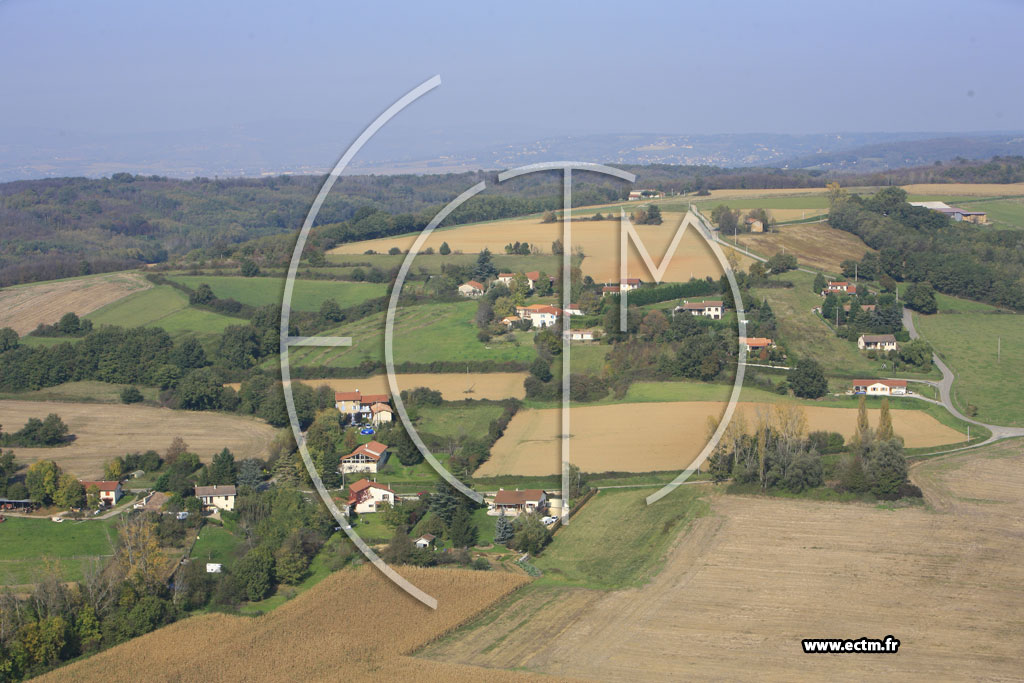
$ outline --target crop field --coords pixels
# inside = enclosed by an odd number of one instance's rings
[[[556,238],[552,237],[547,243],[540,242],[536,245],[546,253],[525,255],[512,255],[504,253],[504,245],[492,255],[494,266],[503,272],[528,272],[534,270],[543,270],[550,273],[556,272],[561,266],[561,256],[550,254],[550,242]],[[328,266],[331,272],[342,274],[349,274],[357,267],[364,269],[376,267],[386,271],[398,267],[404,262],[405,254],[393,255],[382,253],[369,254],[344,252],[328,254],[328,262],[336,264],[347,263],[360,265],[338,266]],[[477,252],[470,253],[454,253],[447,255],[419,253],[413,262],[411,273],[425,272],[439,274],[443,265],[450,264],[470,266],[476,263]],[[510,240],[514,242],[517,238],[509,235]]]
[[[719,418],[726,407],[723,401],[688,401],[572,407],[571,416],[570,460],[585,472],[628,471],[633,472],[684,470],[698,455],[708,440],[708,417]],[[521,410],[514,416],[505,433],[493,447],[491,457],[474,474],[478,477],[514,474],[532,476],[553,474],[561,471],[561,410],[556,408]],[[894,410],[892,419],[895,432],[904,438],[907,448],[930,447],[964,441],[963,435],[923,411]],[[841,432],[848,440],[855,432],[857,409],[804,406],[808,431],[824,430]],[[742,403],[737,407],[751,424],[759,411],[768,412],[770,404]],[[877,424],[878,410],[868,410],[871,424]]]
[[[450,401],[466,399],[485,399],[498,400],[508,398],[523,398],[525,391],[523,383],[528,373],[419,373],[397,374],[396,378],[400,390],[411,390],[421,386],[441,391],[443,399]],[[386,375],[380,374],[358,379],[323,379],[295,380],[313,387],[328,385],[336,392],[355,391],[370,394],[391,394]],[[238,389],[240,385],[237,382],[226,385]]]
[[[425,246],[439,247],[446,240],[453,250],[476,253],[486,247],[493,252],[503,252],[504,245],[514,240],[539,244],[548,250],[552,241],[562,236],[561,223],[542,223],[535,217],[461,226],[432,233]],[[600,282],[617,281],[619,277],[619,223],[618,219],[603,221],[580,221],[572,223],[572,243],[584,250],[583,272]],[[722,271],[714,255],[700,236],[694,230],[688,230],[672,259],[664,277],[664,281],[687,281],[691,277],[720,276]],[[664,212],[662,225],[643,225],[635,226],[654,262],[659,264],[684,214]],[[411,248],[415,235],[396,237],[344,244],[331,250],[332,254],[360,254],[368,249],[385,252],[392,247],[399,247],[404,251]],[[651,277],[635,245],[630,245],[628,264],[630,276],[650,281]]]
[[[31,417],[43,418],[50,412],[59,414],[76,438],[70,445],[50,448],[15,448],[17,460],[24,464],[46,459],[54,460],[63,469],[81,478],[98,478],[102,476],[104,462],[116,456],[131,452],[153,449],[162,453],[176,436],[181,436],[195,453],[205,462],[209,462],[214,454],[227,446],[238,460],[250,457],[266,457],[266,451],[277,430],[258,419],[210,412],[190,412],[135,405],[120,405],[9,400],[1,400],[0,405],[0,423],[9,429],[15,425],[19,428]]]
[[[799,357],[811,357],[819,363],[826,373],[851,378],[855,376],[891,376],[892,370],[881,367],[885,361],[879,360],[872,361],[859,351],[855,343],[836,337],[832,329],[812,312],[813,308],[822,304],[823,298],[812,291],[814,277],[811,273],[791,272],[779,277],[794,283],[794,288],[754,289],[751,294],[761,299],[767,299],[777,319],[780,340],[789,352]],[[895,375],[911,377],[939,377],[936,370],[929,375],[901,372]]]
[[[194,289],[204,283],[209,285],[218,298],[232,298],[242,303],[257,307],[282,303],[285,278],[262,277],[200,276],[174,275],[168,278]],[[317,311],[325,300],[333,299],[343,308],[355,305],[370,299],[385,296],[388,286],[382,283],[348,282],[296,279],[291,307],[296,310]]]
[[[137,273],[115,273],[53,281],[5,288],[0,293],[0,327],[11,327],[21,336],[35,329],[40,323],[49,324],[56,323],[64,313],[73,312],[82,316],[133,293],[150,288],[151,284]]]
[[[1020,315],[1004,314],[968,313],[950,314],[940,313],[928,316],[915,314],[915,325],[924,339],[930,343],[957,376],[953,386],[953,397],[962,411],[970,403],[978,407],[977,419],[983,422],[1013,426],[1024,426],[1024,411],[1021,407],[1021,387],[1024,382],[1024,319]],[[1001,344],[1001,360],[999,350]]]
[[[532,340],[533,333],[522,332],[495,338],[486,344],[476,339],[478,330],[473,321],[477,308],[476,302],[467,302],[417,305],[400,308],[396,316],[394,340],[394,359],[396,363],[411,362],[428,363],[433,361],[486,360],[530,362],[535,356]],[[384,362],[385,313],[381,312],[341,326],[323,334],[351,336],[353,345],[346,347],[293,347],[289,352],[291,366],[315,366],[350,367],[357,366],[365,360]],[[267,367],[278,364],[279,360],[275,356],[266,362]]]
[[[609,592],[579,588],[533,586],[499,605],[495,612],[420,652],[430,660],[614,681],[723,680],[938,680],[952,677],[1009,681],[1020,677],[1020,616],[1024,603],[1024,540],[1018,531],[1023,508],[1024,454],[1018,441],[969,454],[922,463],[911,471],[930,507],[896,508],[712,494],[710,515],[697,518],[671,549],[664,569],[645,587]],[[898,655],[804,655],[801,638],[883,638],[890,633],[902,642]],[[558,537],[550,552],[591,514],[601,514],[602,491]],[[619,554],[616,542],[593,541],[608,556]]]
[[[840,262],[849,259],[860,261],[866,252],[873,251],[858,238],[850,233],[834,229],[825,222],[783,226],[777,228],[777,232],[765,233],[746,233],[738,236],[740,245],[762,256],[769,257],[781,251],[795,255],[800,265],[836,274],[841,272]],[[728,240],[731,236],[723,235]]]
[[[0,548],[4,548],[0,560],[0,585],[9,586],[36,583],[52,569],[63,581],[81,581],[87,568],[102,564],[113,554],[117,541],[116,519],[77,522],[69,520],[59,524],[44,518],[28,519],[8,516],[0,526]]]
[[[415,650],[458,627],[525,583],[526,576],[500,572],[475,572],[469,570],[403,567],[399,570],[406,578],[438,600],[438,610],[431,610],[401,591],[378,571],[366,565],[358,570],[335,572],[304,593],[271,612],[257,618],[212,614],[189,618],[43,675],[38,681],[100,680],[114,670],[126,680],[181,681],[221,680],[229,670],[248,681],[315,680],[373,680],[385,675],[389,679],[449,683],[486,681],[503,682],[540,680],[539,676],[527,672],[491,671],[474,666],[426,661],[408,656]],[[353,619],[351,615],[368,610],[375,612],[371,620]]]
[[[201,337],[220,334],[227,326],[245,324],[245,320],[190,307],[187,295],[171,287],[165,285],[155,287],[131,295],[97,310],[87,316],[97,326],[106,324],[127,327],[145,326],[160,327],[173,336],[191,333]]]

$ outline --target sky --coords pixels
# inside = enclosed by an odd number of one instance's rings
[[[1019,47],[1024,5],[1013,0],[845,2],[756,1],[609,3],[483,3],[195,2],[0,0],[0,93],[0,136],[21,136],[23,130],[121,136],[258,124],[301,127],[304,121],[328,126],[347,141],[399,96],[435,73],[442,75],[443,86],[420,101],[394,125],[394,140],[457,135],[474,145],[573,133],[817,133],[843,131],[1002,131],[1022,129],[1024,52]]]

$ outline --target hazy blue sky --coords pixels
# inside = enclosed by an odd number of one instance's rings
[[[1024,4],[1008,0],[767,3],[763,0],[703,2],[590,3],[585,9],[558,2],[409,3],[263,2],[9,0],[0,3],[1,122],[12,129],[26,126],[113,134],[226,126],[240,123],[297,120],[337,121],[340,137],[349,136],[407,89],[438,72],[445,83],[402,119],[404,129],[462,131],[499,141],[549,133],[630,132],[677,133],[879,131],[968,131],[1020,129],[1024,106],[1022,33]]]

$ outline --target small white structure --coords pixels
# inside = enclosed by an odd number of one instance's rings
[[[595,331],[591,329],[585,329],[583,330],[570,330],[570,341],[595,341]]]
[[[222,563],[206,563],[206,573],[222,573]]]
[[[476,298],[482,296],[484,293],[484,284],[471,280],[458,287],[458,290],[461,295],[471,298]]]
[[[712,319],[721,319],[723,315],[724,309],[723,301],[684,302],[683,305],[675,307],[675,312],[686,312],[692,315],[708,317]]]
[[[377,441],[373,440],[359,446],[349,454],[341,457],[339,467],[339,471],[343,473],[363,472],[376,473],[386,463],[388,456],[388,446]]]
[[[852,380],[853,393],[874,396],[907,395],[907,380],[887,380],[865,379]]]
[[[566,310],[567,315],[572,316],[582,316],[583,312],[580,308],[578,304],[570,304]]]
[[[236,487],[233,485],[213,485],[211,486],[199,486],[195,487],[195,496],[199,499],[204,510],[208,511],[215,509],[230,511],[234,509],[236,497]]]
[[[880,335],[861,335],[858,339],[858,348],[862,350],[881,350],[886,351],[899,349],[895,336],[891,334],[882,334]]]
[[[414,543],[417,548],[425,549],[430,547],[434,544],[436,537],[432,534],[426,533],[415,539]]]
[[[388,503],[394,505],[397,497],[394,491],[386,486],[368,480],[364,478],[350,485],[350,496],[347,502],[350,512],[353,511],[358,514],[375,513],[381,503]]]
[[[627,278],[620,281],[619,286],[619,290],[622,292],[626,292],[634,290],[640,287],[642,280],[638,278]]]

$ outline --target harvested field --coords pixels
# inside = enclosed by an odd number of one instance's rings
[[[70,445],[54,448],[14,448],[18,461],[24,464],[51,458],[65,470],[81,478],[98,478],[102,476],[104,462],[116,456],[131,452],[153,449],[163,453],[175,436],[181,436],[195,453],[208,463],[215,452],[227,447],[234,453],[236,460],[252,457],[266,457],[267,449],[277,430],[261,420],[210,412],[193,412],[134,405],[111,405],[32,401],[2,400],[0,404],[0,424],[13,431],[32,417],[42,418],[51,413],[59,414],[76,438]]]
[[[546,249],[554,239],[562,237],[561,223],[544,224],[536,217],[462,226],[433,233],[423,246],[438,249],[446,240],[452,250],[475,254],[486,246],[493,252],[502,253],[506,244],[513,240],[535,243]],[[573,245],[581,246],[586,256],[582,264],[583,272],[598,281],[617,281],[619,277],[619,223],[618,219],[605,221],[579,221],[572,224]],[[666,271],[664,281],[686,281],[691,277],[720,276],[722,271],[712,251],[695,231],[688,229]],[[684,214],[664,212],[662,225],[641,225],[635,226],[654,262],[659,264]],[[340,245],[329,252],[333,254],[361,254],[368,249],[386,253],[392,246],[407,251],[415,239],[414,234],[400,237],[386,238]],[[630,276],[652,280],[635,246],[631,244],[628,264]]]
[[[796,255],[800,265],[838,274],[841,270],[840,263],[846,259],[861,260],[865,253],[872,251],[861,239],[850,233],[832,228],[825,222],[782,226],[777,228],[777,232],[756,234],[752,233],[738,235],[739,242],[744,247],[767,258],[782,251]]]
[[[984,184],[952,183],[950,184],[914,184],[902,186],[909,194],[916,195],[945,196],[1011,196],[1024,195],[1024,183],[1008,184]]]
[[[713,494],[710,515],[695,520],[669,554],[665,569],[643,588],[606,592],[581,588],[533,587],[501,605],[495,615],[427,648],[420,656],[432,660],[578,676],[609,681],[726,680],[1021,680],[1021,613],[1024,608],[1024,542],[1019,521],[1024,513],[1024,452],[1019,441],[919,465],[911,471],[934,510],[918,507],[890,510],[861,505]],[[804,655],[802,638],[883,638],[890,634],[901,641],[898,655]],[[601,499],[601,493],[580,512],[581,521]],[[573,524],[558,535],[573,535]]]
[[[408,656],[411,652],[465,622],[523,584],[527,577],[507,573],[444,569],[402,568],[402,575],[439,600],[438,610],[429,610],[396,587],[378,571],[366,566],[358,570],[336,572],[308,591],[269,614],[254,618],[214,614],[189,618],[43,676],[40,681],[105,680],[114,669],[123,680],[196,681],[224,680],[224,671],[232,671],[231,677],[247,681],[349,680],[362,681],[382,679],[453,683],[459,681],[525,681],[542,679],[534,673],[487,671],[476,666],[425,661]],[[373,619],[363,621],[351,615],[369,609],[374,613]]]
[[[34,330],[40,323],[49,324],[56,323],[64,313],[71,312],[83,316],[101,307],[135,292],[150,288],[152,284],[136,273],[116,273],[68,279],[7,288],[0,292],[0,327],[10,327],[22,335]]]
[[[427,373],[412,373],[396,375],[399,388],[403,390],[410,390],[419,387],[428,387],[442,392],[443,399],[450,401],[466,399],[483,399],[500,400],[506,398],[521,398],[525,397],[524,381],[528,373],[472,373],[468,374],[452,373],[431,374]],[[326,384],[337,392],[358,390],[364,393],[391,394],[386,375],[373,375],[365,378],[355,379],[321,379],[295,380],[314,388]],[[226,385],[237,389],[241,386],[239,382]]]
[[[709,401],[680,402],[621,404],[573,407],[571,417],[571,461],[587,472],[626,471],[637,472],[682,470],[692,462],[707,442],[707,419],[712,416],[719,418],[726,403]],[[503,436],[492,449],[492,455],[474,474],[479,477],[513,474],[522,475],[550,475],[561,471],[560,441],[561,409],[520,410],[513,418]],[[924,412],[913,410],[898,410],[891,413],[895,432],[904,438],[907,448],[936,446],[964,441],[964,436]],[[816,407],[803,407],[807,420],[807,430],[839,431],[848,439],[855,433],[857,412],[855,408]],[[751,424],[759,410],[768,412],[772,407],[765,403],[740,403],[738,408]],[[872,425],[877,424],[879,410],[868,410]]]

